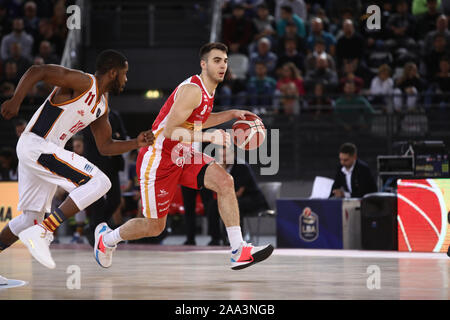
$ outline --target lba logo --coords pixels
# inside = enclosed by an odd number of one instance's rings
[[[318,238],[319,234],[319,218],[317,214],[313,212],[309,207],[305,207],[302,213],[299,218],[299,233],[300,237],[303,241],[310,242],[314,241]]]

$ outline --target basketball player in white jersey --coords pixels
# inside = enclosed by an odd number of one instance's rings
[[[231,266],[233,270],[242,269],[264,260],[272,254],[274,246],[268,245],[256,247],[243,241],[240,225],[239,210],[235,191],[233,178],[212,158],[194,150],[190,142],[212,142],[219,145],[230,146],[230,135],[223,130],[202,133],[201,129],[210,128],[237,118],[244,119],[246,115],[255,115],[248,111],[236,109],[212,113],[214,95],[217,85],[223,81],[227,68],[227,47],[221,43],[209,43],[200,48],[200,63],[202,70],[201,74],[190,77],[184,81],[174,90],[161,109],[152,126],[155,137],[155,144],[141,148],[138,157],[136,166],[141,188],[141,195],[144,218],[136,218],[130,220],[115,230],[111,230],[106,223],[99,224],[95,231],[95,239],[94,254],[98,263],[105,268],[111,266],[113,251],[121,240],[130,240],[158,236],[165,228],[168,211],[178,184],[194,189],[207,188],[217,193],[219,211],[226,228],[231,247]]]
[[[34,258],[50,269],[55,267],[49,248],[55,229],[63,222],[107,193],[111,185],[107,176],[82,156],[64,149],[66,142],[76,133],[85,127],[90,126],[100,153],[104,155],[118,155],[140,147],[151,145],[155,139],[151,131],[141,132],[136,139],[121,141],[111,139],[111,128],[108,118],[108,93],[118,94],[123,90],[127,80],[128,62],[122,54],[113,50],[105,50],[98,56],[95,75],[54,65],[32,66],[22,77],[12,98],[2,104],[1,113],[4,118],[9,119],[18,114],[21,103],[27,94],[37,82],[44,81],[56,87],[35,113],[17,143],[19,199],[18,210],[24,212],[10,221],[0,234],[0,251],[6,249],[19,238],[28,248]],[[50,212],[52,199],[58,185],[70,193],[63,203],[44,220],[45,212]]]

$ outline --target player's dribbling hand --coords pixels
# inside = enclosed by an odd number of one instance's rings
[[[262,121],[260,117],[253,113],[249,111],[245,110],[240,110],[234,109],[236,110],[232,110],[233,114],[233,118],[238,119],[245,120],[245,117],[248,116],[253,116],[261,120]]]
[[[147,131],[142,132],[138,135],[137,139],[138,147],[143,147],[151,145],[154,143],[154,139],[155,139],[153,132],[151,130],[147,130]]]
[[[231,139],[230,134],[225,131],[221,129],[217,129],[210,133],[210,135],[208,139],[207,140],[212,143],[217,145],[226,146],[227,148],[231,146]]]
[[[17,115],[19,110],[20,104],[17,103],[11,99],[8,99],[2,104],[1,109],[1,115],[7,120],[8,120]]]

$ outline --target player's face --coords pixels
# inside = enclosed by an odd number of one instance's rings
[[[116,77],[113,81],[112,83],[110,92],[116,95],[123,91],[127,81],[128,64],[127,60],[125,63],[125,67],[121,69],[117,69],[117,73]]]
[[[207,61],[206,69],[208,76],[218,82],[222,82],[224,79],[228,64],[228,58],[226,53],[220,50],[214,49],[209,53]]]

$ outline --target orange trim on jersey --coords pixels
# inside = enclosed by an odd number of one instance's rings
[[[61,103],[53,103],[51,100],[56,92],[56,87],[51,95],[49,99],[49,101],[52,106],[57,106],[55,107],[66,105],[74,102],[78,100],[88,92],[90,91],[93,84],[94,80],[89,76],[91,83],[89,89],[87,90],[77,97],[65,102]]]
[[[63,160],[59,158],[54,154],[52,154],[56,160],[66,165],[72,169],[80,173],[84,176],[91,178],[92,178],[92,176],[87,174],[72,166]],[[41,166],[55,175],[66,179],[78,187],[79,187],[79,184],[66,177],[60,175],[39,163],[39,161],[36,161],[36,164],[37,163]]]
[[[153,148],[152,153],[149,160],[145,173],[144,178],[145,189],[146,201],[145,206],[146,204],[146,210],[148,214],[148,218],[151,218],[150,207],[149,195],[148,188],[148,183],[147,183],[150,177],[149,176],[150,171],[153,165],[154,160],[156,156],[156,148]],[[155,135],[154,144],[156,144],[156,141],[159,135],[162,131],[164,127],[158,130]]]

